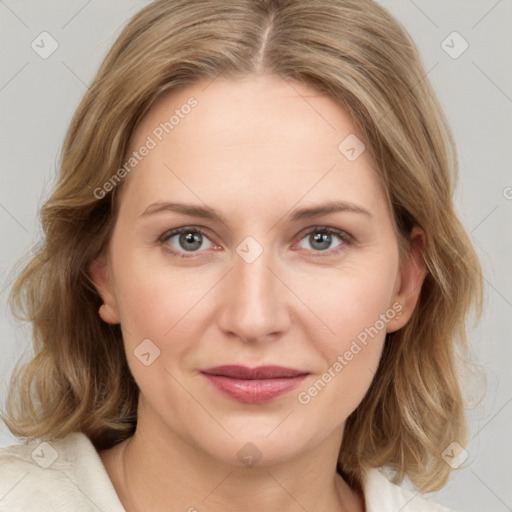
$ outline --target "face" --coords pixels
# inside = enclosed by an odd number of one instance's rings
[[[245,450],[265,464],[289,459],[330,439],[340,444],[345,420],[363,399],[377,369],[386,334],[402,327],[410,317],[420,289],[423,268],[415,253],[400,265],[397,239],[389,210],[368,150],[362,150],[364,138],[348,115],[336,103],[307,86],[264,75],[233,79],[218,77],[163,96],[138,127],[130,148],[141,156],[120,190],[118,215],[109,247],[90,270],[105,304],[100,313],[106,322],[121,323],[128,363],[141,392],[139,420],[154,432],[180,439],[216,459],[241,465]],[[285,367],[280,369],[248,370],[264,366]],[[327,212],[326,205],[342,206]]]

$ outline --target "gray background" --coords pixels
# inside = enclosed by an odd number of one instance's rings
[[[427,71],[452,126],[459,151],[460,175],[456,196],[458,211],[475,244],[483,265],[486,291],[484,316],[479,326],[469,331],[471,345],[476,358],[484,366],[487,379],[487,393],[484,401],[470,412],[471,437],[467,467],[454,472],[447,487],[430,498],[461,512],[493,512],[512,511],[512,404],[511,340],[512,324],[512,179],[511,164],[512,126],[512,0],[380,0],[381,4],[389,9],[406,27],[419,47]],[[37,242],[40,231],[36,214],[51,186],[61,144],[73,112],[103,57],[127,20],[147,2],[131,0],[67,0],[0,0],[0,35],[1,39],[0,98],[1,161],[0,216],[1,241],[0,248],[0,404],[5,401],[7,380],[17,358],[30,350],[30,326],[17,324],[6,309],[6,300],[15,262]],[[30,45],[45,30],[60,45],[53,54],[43,60]],[[0,447],[18,442],[0,422]],[[469,46],[461,55],[465,43],[454,31],[458,32]]]

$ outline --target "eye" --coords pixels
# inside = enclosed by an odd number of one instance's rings
[[[195,227],[181,227],[165,233],[160,237],[159,241],[173,254],[180,257],[189,257],[194,255],[186,255],[187,252],[192,253],[200,250],[204,240],[209,240],[204,233],[202,229]],[[213,247],[213,243],[210,240],[210,247]],[[176,239],[174,243],[172,243],[172,239]]]
[[[305,240],[310,244],[312,252],[325,252],[329,255],[337,254],[346,248],[347,245],[351,245],[353,242],[352,236],[341,230],[325,226],[326,227],[318,226],[309,230],[301,240]],[[335,249],[329,249],[333,241],[333,235],[340,240],[340,243],[333,248]],[[325,256],[320,253],[315,256]]]
[[[185,226],[165,232],[159,239],[164,248],[174,256],[181,257],[191,257],[202,248],[204,249],[208,248],[219,247],[210,241],[201,228],[195,227]],[[328,256],[339,253],[345,249],[347,245],[351,245],[354,241],[353,237],[345,231],[325,226],[316,226],[311,229],[302,236],[301,241],[306,239],[311,247],[310,251],[323,254],[318,254],[313,256]],[[333,240],[333,236],[341,241],[332,249],[331,247]],[[209,242],[209,247],[202,247],[204,240]]]

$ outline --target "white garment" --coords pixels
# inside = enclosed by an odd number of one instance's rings
[[[0,512],[125,512],[111,481],[93,444],[84,433],[74,432],[61,439],[47,443],[37,441],[0,448]],[[364,483],[366,512],[451,512],[446,508],[429,502],[412,492],[391,483],[381,470],[373,469],[367,473]]]

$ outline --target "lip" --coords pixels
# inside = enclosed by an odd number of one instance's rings
[[[268,402],[298,387],[309,373],[301,370],[278,366],[263,366],[252,368],[236,365],[224,365],[200,370],[207,380],[218,390],[224,394],[240,402],[254,404]]]

